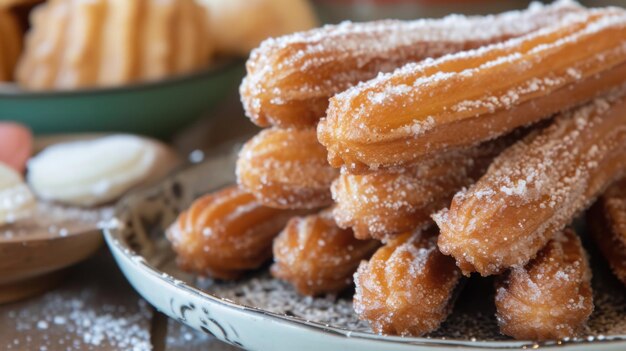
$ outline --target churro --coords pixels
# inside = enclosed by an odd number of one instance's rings
[[[558,232],[571,222],[574,216],[585,209],[609,185],[626,172],[626,101],[621,95],[625,94],[623,88],[602,99],[597,99],[587,105],[559,116],[545,129],[533,133],[506,150],[497,157],[484,176],[468,190],[455,195],[449,210],[444,210],[433,216],[440,228],[439,247],[444,254],[453,256],[465,275],[475,271],[483,275],[497,274],[510,267],[525,265]]]
[[[626,12],[615,7],[568,14],[551,26],[505,42],[408,65],[347,90],[331,98],[326,118],[322,119],[318,127],[318,139],[328,148],[330,164],[336,167],[345,166],[351,169],[370,169],[411,164],[445,150],[466,147],[549,117],[555,113],[585,102],[623,83],[626,79]]]
[[[608,262],[613,272],[622,283],[626,286],[626,177],[612,185],[599,199],[589,212],[587,218],[587,222],[590,226],[590,233],[605,258]]]
[[[405,233],[391,239],[375,253],[369,261],[361,263],[355,276],[356,292],[353,303],[355,311],[360,319],[368,321],[374,332],[395,335],[418,336],[437,329],[450,312],[454,297],[454,292],[462,275],[451,258],[441,254],[437,248],[435,231],[420,233]]]
[[[538,254],[536,258],[523,267],[516,267],[496,282],[496,298],[497,318],[502,333],[518,339],[537,340],[559,339],[578,336],[593,310],[593,301],[591,283],[591,272],[586,254],[578,237],[572,230],[567,229],[563,232],[559,232]]]
[[[261,205],[254,197],[234,186],[198,198],[186,211],[182,212],[167,232],[167,236],[178,256],[177,261],[181,268],[199,274],[222,279],[235,279],[246,271],[258,268],[271,257],[272,240],[280,231],[291,217],[303,212],[274,209]]]
[[[391,20],[366,23],[342,23],[265,41],[259,48],[253,51],[247,63],[247,75],[240,88],[243,105],[252,121],[260,126],[274,125],[284,127],[314,127],[320,118],[325,115],[330,97],[360,82],[374,78],[380,72],[388,72],[405,64],[502,41],[528,33],[553,23],[566,14],[585,10],[571,1],[559,1],[554,4],[545,6],[533,4],[527,10],[480,17],[468,17],[453,15],[440,19],[429,19],[403,22]]]
[[[366,259],[379,247],[379,243],[372,240],[359,240],[355,238],[351,230],[339,228],[335,223],[329,210],[317,214],[293,218],[275,240],[273,245],[274,261],[271,271],[274,277],[288,281],[302,294],[309,295],[316,295],[341,292],[352,284],[352,277],[362,259]]]
[[[243,188],[255,195],[260,202],[267,206],[278,208],[307,209],[324,207],[332,203],[330,188],[332,181],[337,177],[339,172],[328,164],[326,157],[326,150],[317,140],[315,129],[305,129],[301,130],[272,128],[264,130],[247,142],[240,152],[236,170],[238,182]]]
[[[484,173],[494,158],[509,145],[520,138],[525,131],[520,131],[505,137],[464,150],[452,151],[410,167],[363,174],[353,174],[343,171],[338,179],[333,182],[331,189],[336,205],[333,212],[337,222],[342,228],[351,227],[359,239],[371,238],[382,239],[387,236],[425,227],[432,223],[431,214],[449,205],[454,194],[462,188],[471,185]]]

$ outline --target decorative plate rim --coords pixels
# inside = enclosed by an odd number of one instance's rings
[[[149,264],[145,258],[127,245],[123,239],[120,232],[122,223],[119,219],[120,211],[124,209],[123,205],[127,199],[143,196],[156,189],[177,174],[188,171],[199,164],[192,164],[180,168],[156,185],[129,193],[117,206],[112,220],[102,227],[105,240],[110,249],[117,251],[139,268],[142,273],[146,273],[154,277],[159,281],[168,285],[175,290],[181,290],[186,293],[233,310],[262,316],[278,322],[288,323],[320,333],[327,333],[340,337],[391,343],[430,347],[464,347],[477,350],[534,348],[553,349],[571,346],[595,345],[626,346],[626,335],[615,335],[605,336],[601,339],[597,338],[578,338],[567,340],[537,342],[529,340],[507,340],[477,341],[457,339],[439,339],[423,337],[414,337],[392,336],[350,330],[279,313],[268,311],[257,307],[243,305],[231,300],[220,297],[204,291],[174,277]],[[209,155],[201,162],[207,162],[213,158]],[[238,143],[227,143],[232,146]],[[218,147],[220,151],[226,147]]]
[[[29,91],[26,91],[17,89],[13,91],[4,91],[0,88],[0,99],[44,99],[69,98],[87,96],[101,96],[119,94],[131,92],[152,90],[175,85],[183,84],[192,81],[206,79],[220,74],[242,65],[245,61],[240,58],[232,58],[228,59],[222,59],[207,68],[175,76],[157,80],[132,83],[119,86],[103,87],[95,87],[72,90]]]

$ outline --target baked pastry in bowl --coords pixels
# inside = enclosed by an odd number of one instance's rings
[[[195,71],[208,65],[212,49],[206,35],[208,28],[207,18],[199,5],[193,0],[158,1],[154,0],[123,1],[107,0],[84,1],[80,0],[56,0],[44,4],[36,8],[31,15],[32,28],[26,39],[26,46],[17,71],[17,82],[24,90],[69,89],[116,86],[143,81],[151,81]]]

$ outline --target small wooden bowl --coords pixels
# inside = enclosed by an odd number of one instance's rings
[[[0,304],[18,300],[44,292],[56,286],[64,275],[63,270],[91,256],[104,243],[98,224],[109,217],[112,210],[107,208],[91,209],[83,209],[46,203],[39,203],[33,216],[29,219],[12,224],[0,227]],[[77,135],[59,135],[35,139],[35,153],[52,144],[60,142],[92,139],[102,134],[79,134]]]
[[[0,297],[0,304],[14,301],[39,294],[52,288],[61,281],[63,269],[83,260],[92,255],[102,245],[103,239],[98,229],[91,229],[84,232],[61,236],[44,233],[33,235],[26,239],[8,240],[4,239],[0,240]]]

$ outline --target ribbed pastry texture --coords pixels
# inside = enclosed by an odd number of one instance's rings
[[[503,152],[494,162],[484,176],[467,190],[456,194],[449,209],[442,211],[434,217],[441,230],[439,246],[443,253],[454,257],[464,273],[479,272],[482,276],[499,273],[510,267],[524,265],[557,233],[570,223],[577,214],[584,210],[613,182],[626,172],[626,101],[623,96],[625,91],[621,89],[606,98],[596,100],[585,106],[557,117],[548,127],[530,135]]]
[[[37,7],[31,15],[32,28],[27,37],[25,52],[19,63],[17,79],[21,87],[32,90],[55,89],[73,89],[98,86],[116,86],[141,81],[150,81],[194,71],[208,65],[212,48],[207,37],[208,25],[204,10],[193,0],[53,0]]]
[[[363,262],[355,275],[356,291],[353,304],[359,318],[368,322],[375,333],[409,336],[418,336],[436,330],[451,312],[455,290],[462,275],[451,258],[441,254],[437,248],[435,231],[419,233],[405,233],[391,239],[375,253],[368,262]]]
[[[608,8],[565,15],[551,26],[509,41],[442,57],[438,59],[409,64],[389,74],[385,74],[336,95],[331,99],[326,118],[318,126],[318,139],[329,150],[329,160],[332,165],[358,169],[377,168],[411,164],[448,149],[467,147],[506,133],[520,126],[530,124],[549,117],[555,113],[585,102],[623,83],[626,79],[626,12],[620,9]]]
[[[329,165],[326,158],[327,154],[326,150],[317,140],[315,129],[305,129],[301,130],[272,128],[262,131],[246,143],[239,154],[236,171],[238,182],[243,188],[255,195],[260,202],[268,206],[277,208],[310,209],[330,205],[332,201],[330,191],[331,182],[338,176],[339,171]]]
[[[510,272],[496,281],[496,298],[497,318],[502,332],[519,340],[555,340],[575,337],[582,331],[594,308],[591,284],[591,272],[586,253],[577,235],[569,228],[563,232],[559,232],[539,253],[536,258],[524,267],[513,268]]]
[[[333,182],[331,189],[336,205],[333,211],[335,219],[341,227],[351,227],[357,237],[362,239],[369,238],[383,239],[388,236],[428,226],[432,223],[431,214],[449,205],[451,199],[457,191],[475,182],[484,172],[497,155],[521,136],[525,131],[515,132],[508,136],[464,150],[452,151],[432,158],[410,167],[360,174],[352,174],[344,170],[338,179]]]
[[[351,230],[339,228],[334,221],[329,210],[317,214],[291,219],[285,228],[275,240],[273,245],[274,261],[271,271],[274,277],[288,281],[302,294],[309,295],[315,295],[340,292],[352,285],[352,277],[362,259],[368,259],[380,244],[372,240],[357,240]]]
[[[274,209],[262,205],[250,194],[243,191],[236,186],[231,186],[221,190],[205,195],[194,201],[188,209],[183,211],[167,231],[167,236],[177,254],[177,262],[181,268],[201,275],[224,279],[235,279],[247,271],[257,269],[271,257],[272,240],[283,228],[290,218],[303,212]]]
[[[428,19],[412,21],[400,21],[390,20],[361,23],[346,22],[264,41],[259,48],[253,51],[247,63],[247,75],[241,86],[242,101],[248,115],[258,126],[313,127],[325,113],[330,97],[360,82],[374,78],[380,72],[388,72],[407,63],[469,49],[519,36],[549,25],[568,13],[584,11],[579,5],[570,1],[558,1],[554,4],[546,6],[534,4],[527,10],[480,17],[466,17],[459,15],[451,15],[442,19]]]

